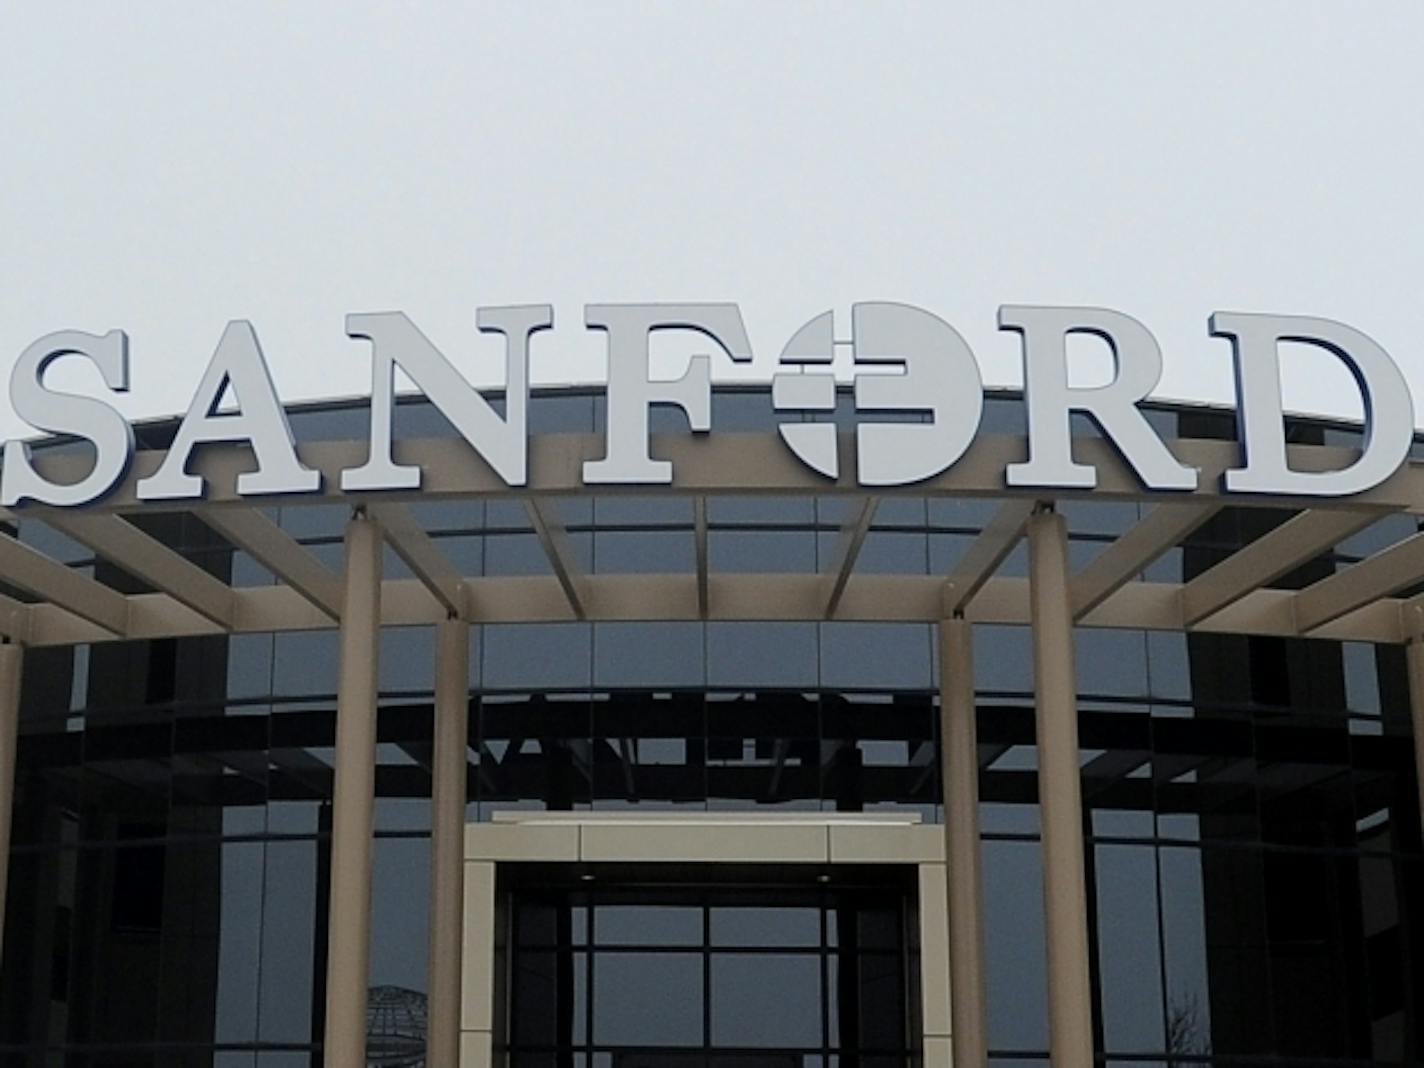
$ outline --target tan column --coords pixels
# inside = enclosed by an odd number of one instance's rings
[[[4,922],[8,882],[8,868],[13,816],[16,758],[23,659],[23,648],[16,644],[0,644],[0,950],[3,949]]]
[[[452,619],[438,625],[436,636],[433,778],[432,789],[432,840],[428,993],[427,1065],[457,1065],[460,1041],[464,850],[468,732],[468,654],[469,626],[462,620]]]
[[[370,953],[372,865],[382,538],[378,525],[359,510],[348,523],[345,535],[345,574],[340,633],[340,657],[332,825],[324,1062],[326,1068],[366,1068],[366,1019]]]
[[[1029,521],[1030,588],[1046,923],[1050,1049],[1053,1068],[1092,1068],[1093,1040],[1078,728],[1072,622],[1068,593],[1066,525],[1062,517],[1043,507]]]
[[[1413,638],[1406,646],[1407,659],[1417,783],[1420,797],[1421,822],[1424,822],[1424,636]]]
[[[939,623],[941,694],[941,756],[948,877],[953,1063],[960,1068],[984,1068],[987,1056],[987,1035],[980,846],[976,710],[972,657],[972,633],[970,624],[960,617]]]

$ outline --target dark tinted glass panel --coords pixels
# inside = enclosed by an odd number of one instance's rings
[[[512,917],[510,1057],[561,1050],[579,1063],[642,1063],[641,1057],[694,1048],[716,1055],[717,1063],[760,1063],[757,1057],[788,1058],[796,1065],[907,1051],[913,1021],[906,977],[914,966],[903,937],[907,916],[903,892],[890,880],[875,888],[814,884],[771,885],[608,883],[601,877],[566,888],[516,886],[507,897]],[[591,923],[594,934],[591,944],[583,938]]]
[[[784,1047],[815,1047],[820,1045],[822,1029],[822,959],[817,955],[776,955],[750,954],[730,955],[712,953],[710,965],[711,999],[710,1004],[711,1040],[717,1046]]]

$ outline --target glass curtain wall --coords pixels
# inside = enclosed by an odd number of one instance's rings
[[[1424,872],[1402,651],[1327,642],[1080,629],[1076,635],[1097,1050],[1104,1065],[1410,1065],[1424,1058]],[[27,653],[0,1013],[0,1063],[38,1066],[288,1068],[320,1064],[337,641],[329,631],[98,645]],[[479,821],[502,809],[906,810],[941,819],[934,630],[924,625],[691,623],[517,625],[472,627],[468,818]],[[979,627],[976,650],[991,1049],[996,1068],[1047,1062],[1040,843],[1028,629]],[[419,1063],[427,955],[432,631],[392,627],[383,634],[370,1033],[381,1064]],[[709,546],[713,571],[823,572],[831,566],[846,506],[830,499],[714,501]],[[694,550],[690,501],[594,497],[559,503],[580,563],[594,573],[691,571]],[[864,572],[947,573],[993,509],[988,503],[913,499],[883,501],[856,566]],[[466,575],[544,574],[549,567],[521,507],[467,502],[416,505],[417,516]],[[1180,582],[1280,520],[1267,512],[1229,511],[1150,569],[1147,578]],[[253,586],[273,579],[194,521],[144,520],[152,532],[222,578]],[[1138,505],[1066,505],[1075,569],[1140,516]],[[343,509],[288,508],[272,516],[333,567],[339,567]],[[541,398],[530,413],[537,432],[600,426],[597,396]],[[37,523],[21,522],[19,535],[118,589],[139,587]],[[772,425],[765,395],[718,395],[717,426],[760,430]],[[1300,584],[1409,530],[1372,528],[1280,584]],[[300,436],[355,436],[365,413],[328,411],[296,418]],[[448,433],[424,405],[402,406],[406,434]],[[1025,575],[1022,550],[1002,570]]]

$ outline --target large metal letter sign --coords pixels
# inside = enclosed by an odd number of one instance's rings
[[[1232,339],[1238,388],[1238,433],[1246,466],[1226,472],[1224,488],[1233,492],[1341,496],[1362,492],[1387,479],[1406,458],[1413,438],[1414,416],[1407,382],[1389,356],[1369,337],[1341,323],[1309,317],[1217,312],[1209,320],[1211,335]],[[1358,461],[1343,470],[1324,472],[1291,471],[1286,459],[1278,351],[1279,341],[1304,342],[1324,349],[1341,359],[1356,380],[1364,407],[1364,449]]]
[[[372,344],[372,378],[370,448],[366,465],[344,471],[340,483],[344,490],[418,489],[422,474],[417,466],[395,464],[391,456],[394,408],[394,373],[397,365],[423,390],[437,408],[511,487],[526,482],[529,338],[536,332],[552,327],[553,315],[549,305],[478,309],[477,326],[482,331],[506,335],[505,415],[504,420],[402,312],[347,316],[347,333],[354,338],[368,338]]]
[[[906,485],[929,478],[948,468],[964,453],[976,434],[982,413],[983,389],[977,362],[964,339],[951,326],[925,310],[904,303],[857,303],[852,310],[853,353],[856,367],[871,372],[856,374],[853,387],[857,412],[917,412],[929,414],[927,423],[863,421],[856,426],[857,478],[862,486]],[[826,312],[801,327],[781,355],[783,366],[803,365],[800,373],[780,372],[773,378],[773,404],[779,410],[834,411],[836,385],[829,369],[833,345],[833,312]],[[782,422],[778,429],[785,443],[809,466],[830,478],[839,477],[835,424]],[[810,369],[822,364],[827,370]]]
[[[859,483],[874,486],[904,485],[937,475],[957,460],[975,438],[982,413],[983,389],[978,365],[966,342],[948,323],[921,309],[904,304],[872,303],[853,306],[854,355],[858,365],[885,364],[903,367],[902,374],[858,374],[854,382],[857,411],[920,411],[930,414],[928,423],[861,423],[856,428]]]
[[[786,344],[780,357],[783,368],[795,367],[796,371],[782,370],[772,377],[772,400],[775,410],[833,413],[836,407],[836,381],[830,369],[834,346],[834,312],[828,310],[803,325]],[[837,428],[833,422],[783,422],[777,427],[781,438],[798,458],[814,470],[831,479],[838,478]]]
[[[985,395],[979,364],[964,338],[949,323],[922,308],[891,301],[853,304],[849,340],[837,340],[832,310],[808,320],[785,345],[770,385],[773,408],[789,417],[776,426],[781,440],[798,460],[827,479],[841,481],[843,457],[854,456],[854,485],[870,488],[910,486],[936,477],[964,457],[978,433]],[[1309,317],[1217,312],[1208,321],[1211,334],[1233,342],[1241,465],[1225,472],[1223,491],[1240,494],[1328,497],[1359,495],[1389,478],[1406,462],[1416,426],[1408,382],[1386,352],[1365,334],[1337,322]],[[1025,490],[1093,490],[1099,473],[1074,457],[1073,412],[1089,415],[1149,490],[1196,491],[1200,472],[1174,455],[1141,410],[1162,376],[1163,357],[1146,326],[1121,312],[1099,308],[1004,305],[998,312],[999,328],[1021,334],[1028,458],[1004,467],[1005,484]],[[366,461],[340,471],[340,489],[349,494],[419,490],[423,472],[393,458],[396,369],[404,371],[507,487],[527,485],[530,338],[554,323],[551,305],[479,307],[477,329],[505,337],[505,391],[501,414],[401,312],[348,315],[348,334],[371,341],[370,426]],[[649,367],[652,334],[679,329],[702,334],[735,363],[750,363],[753,350],[735,303],[587,304],[585,327],[607,333],[605,452],[601,459],[579,460],[585,485],[673,485],[673,465],[650,454],[649,417],[653,404],[680,406],[697,434],[712,430],[711,357],[694,355],[679,378],[654,381]],[[132,428],[122,414],[104,400],[46,387],[45,370],[62,356],[81,355],[96,366],[110,392],[128,390],[127,339],[116,329],[102,336],[68,330],[43,337],[22,352],[10,375],[10,397],[17,416],[40,431],[77,437],[92,444],[96,461],[83,477],[57,482],[39,472],[23,439],[6,441],[0,473],[0,506],[82,507],[117,488],[135,451]],[[186,470],[194,449],[203,443],[237,441],[249,445],[257,467],[235,479],[238,496],[291,494],[319,490],[322,475],[302,462],[251,324],[233,321],[226,329],[165,458],[134,490],[140,502],[202,497],[203,478]],[[1289,464],[1280,380],[1280,342],[1312,344],[1339,359],[1358,385],[1364,409],[1362,450],[1336,470],[1297,470]],[[1088,334],[1106,343],[1115,364],[1110,382],[1095,386],[1069,385],[1068,337]],[[849,396],[838,386],[833,367],[837,346],[848,348],[854,375]],[[230,390],[238,407],[222,406]],[[853,427],[842,425],[853,407]]]
[[[251,323],[236,321],[228,324],[164,462],[155,475],[138,481],[137,496],[147,500],[192,498],[203,496],[203,479],[185,471],[191,452],[200,443],[244,440],[249,442],[257,460],[257,470],[237,476],[238,493],[255,495],[311,492],[320,487],[320,473],[303,466],[296,456],[290,426],[280,403]],[[234,390],[240,407],[236,413],[221,413],[218,408],[229,385]]]
[[[1025,402],[1028,416],[1029,461],[1008,466],[1005,479],[1010,486],[1092,489],[1096,484],[1096,469],[1073,461],[1070,419],[1072,409],[1090,414],[1149,489],[1192,490],[1197,486],[1199,472],[1176,461],[1137,406],[1155,388],[1161,376],[1162,358],[1156,340],[1140,322],[1118,312],[1093,308],[1005,306],[998,311],[1000,328],[1022,334]],[[1109,384],[1096,387],[1069,387],[1066,338],[1074,332],[1099,336],[1114,353],[1116,371]]]
[[[129,389],[127,336],[115,329],[102,337],[68,330],[43,337],[23,351],[10,376],[10,396],[17,415],[34,427],[50,433],[79,435],[94,444],[95,464],[87,476],[74,484],[59,485],[43,478],[33,469],[29,446],[17,439],[5,443],[3,458],[3,487],[0,491],[0,504],[11,507],[27,499],[56,506],[77,506],[87,504],[111,490],[127,469],[134,447],[133,429],[120,413],[98,399],[52,391],[43,384],[44,373],[53,362],[66,355],[82,355],[95,364],[108,388],[120,393]]]
[[[702,333],[717,343],[733,361],[749,362],[753,356],[739,309],[733,303],[714,304],[654,305],[628,304],[588,305],[585,316],[588,327],[608,332],[608,387],[606,457],[585,463],[582,475],[586,483],[671,483],[672,463],[652,459],[648,453],[648,412],[653,403],[672,403],[684,408],[693,431],[710,431],[710,359],[706,356],[693,357],[686,372],[674,381],[654,382],[649,379],[649,335],[655,330],[686,329]]]

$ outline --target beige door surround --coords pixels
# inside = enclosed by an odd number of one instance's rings
[[[460,1068],[492,1068],[497,1062],[493,1045],[497,988],[496,919],[496,875],[500,864],[534,863],[805,864],[811,865],[910,864],[917,866],[921,1006],[920,1015],[925,1068],[950,1068],[951,1003],[946,869],[943,827],[921,824],[916,814],[752,813],[589,813],[501,812],[490,822],[466,826]]]

